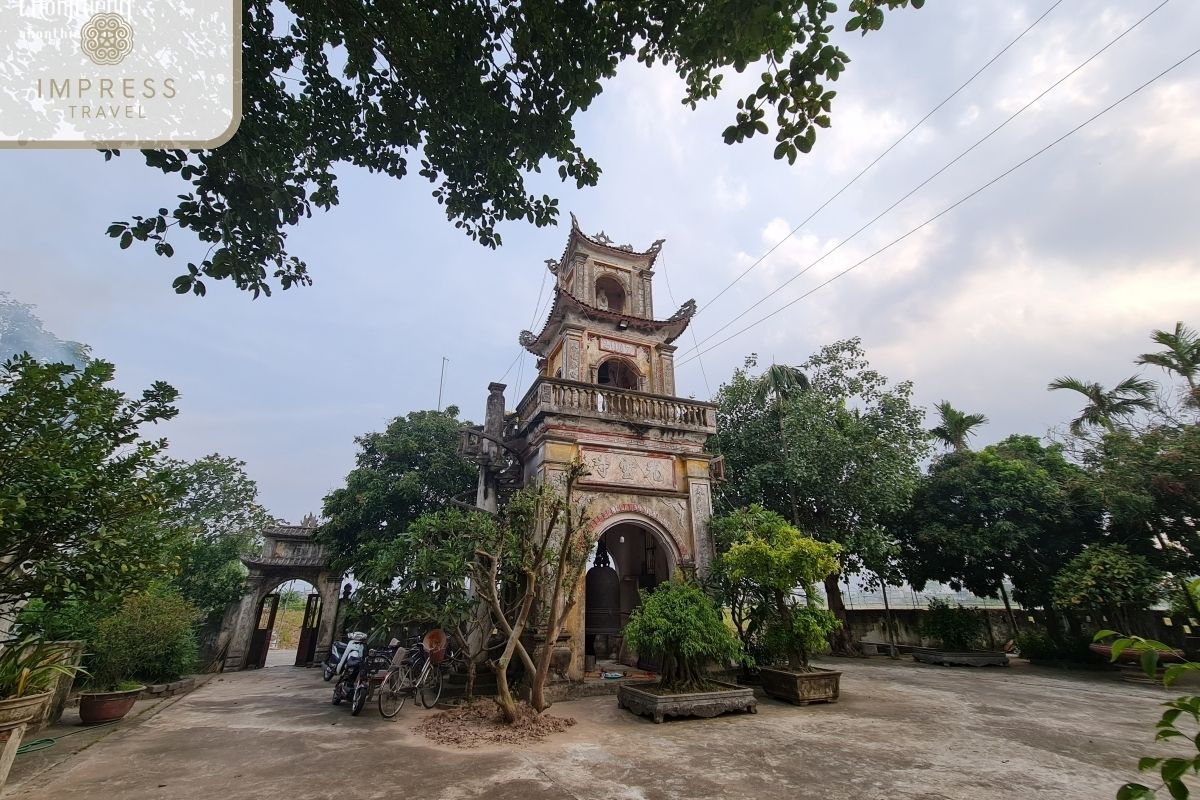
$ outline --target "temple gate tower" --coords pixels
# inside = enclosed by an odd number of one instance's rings
[[[568,464],[579,458],[591,472],[578,485],[579,500],[589,506],[591,535],[598,548],[597,569],[607,570],[603,580],[580,580],[579,601],[565,627],[571,653],[567,677],[582,678],[585,651],[603,657],[632,659],[622,648],[619,631],[639,601],[638,590],[652,588],[676,571],[704,573],[714,553],[708,524],[712,513],[710,463],[714,458],[703,449],[708,437],[716,432],[716,406],[675,396],[674,341],[684,332],[696,310],[691,299],[667,319],[655,319],[652,278],[663,239],[643,251],[615,243],[603,234],[585,236],[573,214],[571,230],[563,256],[546,264],[555,279],[553,302],[540,332],[522,331],[519,344],[538,357],[539,373],[512,413],[504,413],[504,384],[491,384],[484,426],[465,432],[464,449],[482,467],[477,505],[492,511],[508,489],[535,482],[555,482]],[[585,590],[584,584],[602,586],[602,596]]]

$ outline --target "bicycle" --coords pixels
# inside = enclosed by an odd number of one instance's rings
[[[430,649],[425,642],[416,642],[412,648],[400,648],[393,658],[390,666],[378,689],[378,701],[380,713],[384,718],[393,718],[399,713],[410,695],[418,697],[423,707],[430,709],[436,705],[442,692],[442,672],[441,663],[445,653],[445,647]]]

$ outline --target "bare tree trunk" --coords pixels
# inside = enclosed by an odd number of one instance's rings
[[[899,657],[895,630],[895,626],[888,598],[886,586],[886,581],[881,581],[881,589],[885,610],[885,620],[888,630],[890,645],[890,657],[895,660]]]
[[[999,583],[999,589],[1006,611],[1010,626],[1011,633],[1011,637],[1015,640],[1018,634],[1018,630],[1015,616],[1010,601],[1009,596],[1003,582],[1003,578]],[[1048,607],[1047,609],[1048,615],[1053,613]]]
[[[835,655],[855,655],[860,654],[857,646],[853,641],[849,627],[847,611],[841,594],[839,582],[840,573],[825,577],[824,582],[829,609],[841,623],[839,629],[829,633],[829,641],[831,652]]]

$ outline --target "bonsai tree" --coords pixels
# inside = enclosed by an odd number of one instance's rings
[[[738,640],[722,620],[712,600],[697,586],[677,577],[648,592],[643,592],[640,605],[633,611],[623,631],[626,642],[640,654],[660,660],[660,687],[667,692],[680,693],[711,690],[715,686],[706,676],[706,667],[711,663],[727,663],[738,657],[741,648]]]
[[[801,672],[813,671],[809,661],[812,653],[825,646],[829,634],[841,627],[838,619],[820,604],[815,585],[839,570],[839,545],[821,542],[804,535],[777,513],[753,505],[724,516],[714,523],[720,540],[729,543],[728,549],[719,556],[717,570],[725,576],[727,583],[743,604],[748,597],[758,606],[758,617],[763,621],[763,651],[773,660],[786,662],[789,669]]]
[[[966,651],[974,648],[978,641],[982,631],[982,623],[979,616],[972,610],[939,598],[930,598],[928,606],[928,610],[920,627],[922,634],[937,641],[944,651]]]

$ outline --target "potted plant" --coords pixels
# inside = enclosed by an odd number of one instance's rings
[[[840,621],[821,604],[814,585],[838,571],[838,544],[821,542],[804,535],[780,516],[757,505],[722,516],[715,524],[726,547],[719,557],[718,569],[725,575],[727,584],[755,604],[762,623],[759,672],[766,694],[795,703],[834,702],[839,698],[841,672],[811,666],[811,655],[826,646],[829,634],[839,629]]]
[[[728,664],[739,655],[740,647],[737,639],[720,618],[712,600],[697,586],[675,578],[642,595],[641,603],[632,613],[623,631],[625,642],[641,656],[650,656],[662,664],[658,681],[622,684],[618,689],[618,705],[640,715],[648,715],[658,724],[668,716],[688,716],[711,717],[733,710],[757,711],[752,689],[714,680],[706,672],[711,663]]]
[[[53,687],[60,675],[73,675],[80,671],[79,667],[64,662],[65,653],[62,647],[45,641],[32,635],[0,649],[0,729],[28,722],[41,714],[45,704],[49,702],[53,693]]]
[[[922,635],[934,640],[938,647],[913,651],[913,659],[925,663],[949,665],[984,666],[988,665],[1009,666],[1006,653],[975,649],[981,638],[983,623],[975,611],[939,598],[931,598],[920,628]]]
[[[194,667],[197,653],[194,625],[198,617],[196,608],[171,591],[153,591],[128,597],[117,611],[99,621],[91,647],[89,666],[91,676],[85,689],[80,694],[79,716],[85,725],[120,720],[130,711],[144,688],[144,682],[167,682],[176,680]]]

